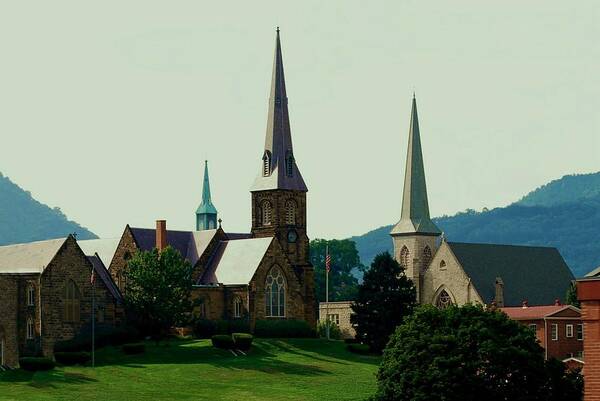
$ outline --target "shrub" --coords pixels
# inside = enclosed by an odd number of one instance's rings
[[[362,355],[366,355],[370,354],[370,350],[369,345],[365,344],[355,343],[351,343],[346,345],[346,347],[348,351],[358,354]]]
[[[223,334],[229,334],[243,332],[250,332],[250,328],[249,321],[246,319],[218,320],[198,319],[193,324],[193,333],[196,338],[210,338],[214,335]]]
[[[220,334],[219,335],[215,335],[211,337],[212,344],[215,348],[226,349],[232,349],[234,345],[234,341],[232,337],[233,336],[228,335]]]
[[[250,349],[253,341],[253,337],[251,334],[245,333],[233,333],[232,336],[235,346],[235,348],[244,351],[246,351]]]
[[[193,327],[193,333],[196,338],[210,338],[217,333],[216,332],[217,327],[215,322],[207,319],[199,319],[194,322]]]
[[[55,367],[55,363],[51,359],[43,357],[24,357],[19,359],[20,366],[23,370],[30,371],[45,371],[53,369]]]
[[[87,362],[91,359],[89,352],[56,352],[54,355],[57,362],[63,365],[68,365],[83,364]]]
[[[327,336],[327,327],[329,324],[329,338],[337,340],[341,339],[341,332],[339,326],[331,321],[327,320],[328,321],[319,321],[317,325],[317,332],[319,337],[326,338]]]
[[[310,327],[306,321],[300,320],[256,320],[255,333],[254,333],[256,337],[269,338],[316,338],[316,331]]]
[[[117,346],[127,343],[135,342],[140,339],[140,334],[138,330],[130,326],[111,327],[111,326],[102,325],[97,327],[95,331],[95,348],[98,349],[108,345]],[[55,342],[54,352],[72,352],[91,351],[91,326],[85,326],[73,339]]]
[[[233,320],[229,320],[228,331],[228,332],[233,334],[236,333],[250,333],[250,325],[248,320],[246,319],[231,319]]]
[[[136,354],[140,354],[145,352],[145,344],[143,343],[130,343],[128,344],[123,344],[122,347],[122,351],[126,354],[131,355]]]

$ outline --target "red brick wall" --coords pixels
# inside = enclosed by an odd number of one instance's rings
[[[583,371],[584,377],[585,392],[584,401],[600,401],[600,280],[581,280],[577,282],[578,294],[582,309],[582,319],[584,323],[584,357],[585,363]]]
[[[547,357],[562,360],[572,356],[578,356],[579,352],[583,351],[583,342],[577,339],[577,325],[582,323],[580,319],[550,319],[547,320],[547,338],[546,335],[546,326],[543,319],[529,320],[519,320],[520,323],[529,327],[530,324],[536,324],[536,336],[541,346],[547,350]],[[552,340],[551,335],[551,324],[558,324],[558,340]],[[573,325],[573,337],[566,337],[566,326],[569,324]]]

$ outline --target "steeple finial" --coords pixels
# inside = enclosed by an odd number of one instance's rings
[[[205,165],[202,192],[202,198],[201,203],[196,212],[196,231],[204,230],[217,228],[216,227],[217,210],[213,204],[211,199],[211,195],[209,177],[207,160],[205,160]]]
[[[408,146],[404,184],[401,219],[393,229],[391,235],[410,234],[417,234],[440,235],[442,231],[430,220],[424,166],[421,145],[416,99],[413,94]]]
[[[285,78],[279,27],[277,27],[273,68],[269,101],[267,126],[264,151],[261,157],[262,166],[259,175],[252,186],[251,191],[279,189],[307,191],[307,188],[298,169],[293,152]]]

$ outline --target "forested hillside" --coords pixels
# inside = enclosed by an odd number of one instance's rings
[[[71,233],[77,233],[77,239],[89,239],[97,237],[91,231],[68,219],[58,208],[51,208],[35,200],[28,191],[22,189],[8,178],[0,174],[0,245],[4,245],[63,237]]]
[[[506,207],[480,212],[469,210],[450,216],[433,219],[450,241],[550,246],[557,247],[577,277],[581,276],[600,265],[600,173],[566,176],[536,189],[517,202]],[[363,263],[368,264],[377,253],[392,249],[392,243],[389,234],[392,225],[376,229],[361,236],[350,238],[355,241]]]

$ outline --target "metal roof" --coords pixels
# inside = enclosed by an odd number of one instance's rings
[[[4,246],[0,246],[0,274],[23,274],[42,273],[55,256],[68,237],[64,238]]]
[[[201,278],[198,284],[205,284],[244,285],[249,283],[266,253],[274,237],[259,238],[245,239],[222,241],[208,265],[205,272]]]
[[[196,214],[217,214],[217,210],[213,204],[211,198],[210,186],[208,170],[207,160],[205,160],[205,165],[201,203],[197,209]]]
[[[495,282],[497,277],[501,278],[504,284],[504,305],[509,306],[520,306],[525,299],[531,305],[553,305],[556,299],[564,300],[568,289],[575,277],[556,248],[544,247],[448,242],[450,248],[465,272],[470,279],[485,303],[489,303],[495,298]]]
[[[109,273],[105,265],[102,261],[98,254],[88,255],[86,256],[92,265],[97,275],[100,279],[105,285],[111,294],[116,300],[120,302],[122,301],[122,297],[120,292]]]
[[[113,258],[121,238],[110,238],[108,239],[78,240],[77,242],[80,247],[86,256],[92,256],[98,254],[102,262],[105,266],[109,266]]]
[[[413,95],[412,105],[408,147],[406,162],[401,217],[400,221],[392,228],[391,235],[413,234],[416,233],[433,235],[437,235],[441,234],[441,230],[431,221],[429,211],[425,175],[419,128],[416,99]]]
[[[508,315],[511,319],[518,320],[541,319],[552,316],[564,310],[571,310],[579,314],[581,313],[581,310],[571,305],[546,305],[542,306],[513,307],[498,308]]]
[[[270,174],[264,176],[262,164],[259,175],[252,186],[250,191],[256,191],[276,189],[307,191],[307,188],[293,156],[293,150],[289,117],[288,106],[279,29],[277,29],[275,52],[273,67],[265,143],[265,149],[263,157],[270,154]],[[291,175],[286,173],[286,160],[290,156],[293,170]]]

